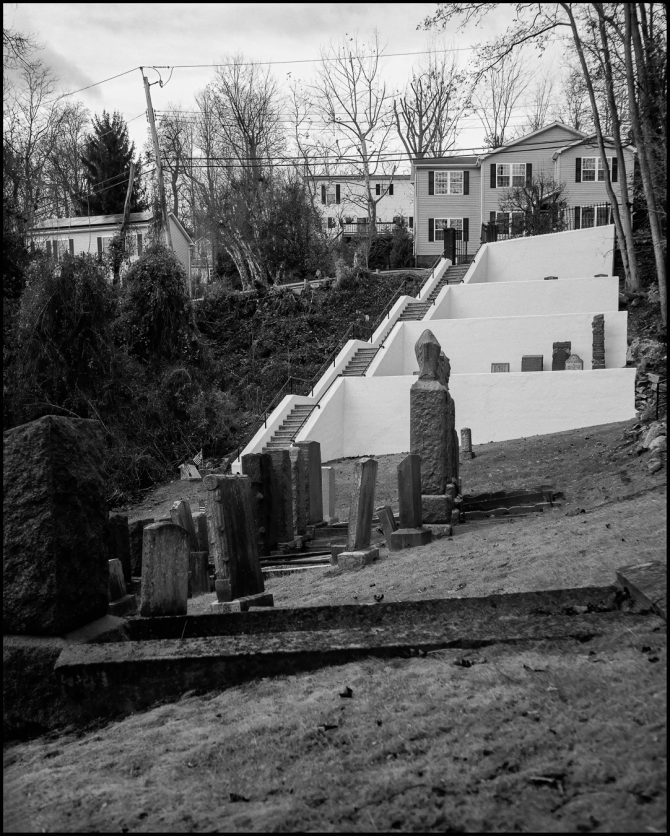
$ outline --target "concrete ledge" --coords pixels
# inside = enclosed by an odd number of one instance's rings
[[[620,568],[617,572],[617,578],[624,588],[628,590],[634,600],[644,607],[650,608],[667,621],[667,565],[659,562],[648,562]]]
[[[423,528],[412,528],[398,529],[391,534],[392,545],[393,550],[410,548],[427,544],[432,541],[432,533],[431,529],[422,527]]]
[[[213,602],[211,605],[211,614],[220,614],[240,612],[245,612],[251,607],[274,607],[274,599],[272,593],[263,592],[253,595],[241,597],[228,602]]]
[[[379,558],[379,547],[370,547],[363,550],[349,551],[342,551],[337,557],[337,567],[346,571],[357,569],[370,564]]]

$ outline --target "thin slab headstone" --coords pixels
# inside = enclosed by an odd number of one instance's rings
[[[599,314],[593,317],[592,326],[592,369],[605,369],[605,330],[604,314]]]
[[[208,552],[204,551],[191,551],[189,557],[190,587],[193,596],[209,593],[210,589],[208,566]]]
[[[131,564],[130,537],[128,520],[128,516],[124,514],[115,513],[109,515],[109,551],[108,556],[109,560],[116,559],[120,560],[123,570],[124,577],[127,584],[131,582],[132,568]]]
[[[188,531],[180,525],[163,520],[145,527],[143,534],[142,581],[140,612],[142,616],[186,615],[187,610],[190,539]]]
[[[564,342],[554,342],[552,348],[552,371],[561,370],[565,370],[566,363],[571,353],[571,341],[566,341]]]
[[[360,551],[370,546],[372,521],[378,464],[372,457],[355,463],[353,477],[348,526],[347,551]]]
[[[463,452],[472,452],[472,438],[471,429],[466,427],[461,429],[461,448]]]
[[[399,505],[399,528],[418,528],[422,526],[421,479],[421,457],[416,454],[410,454],[399,464],[397,470]]]
[[[335,469],[332,467],[321,467],[322,499],[325,520],[330,524],[338,521],[336,514],[336,496]]]
[[[219,475],[209,474],[203,479],[207,492],[207,512],[210,553],[214,560],[216,575],[217,598],[223,601],[264,592],[263,576],[261,571],[251,495],[251,481],[248,476]]]
[[[491,363],[491,373],[501,373],[510,372],[510,363]]]
[[[302,448],[292,444],[288,449],[291,462],[291,488],[293,517],[292,518],[294,537],[306,534],[307,482],[307,471],[305,454]]]
[[[307,524],[314,525],[323,521],[323,503],[321,473],[321,451],[319,442],[310,440],[295,442],[304,451],[306,459],[307,495],[306,499],[307,519]]]
[[[208,554],[209,552],[209,541],[207,529],[207,520],[205,510],[203,509],[192,514],[197,537],[198,545],[198,551],[202,551]]]
[[[277,512],[278,542],[291,542],[295,536],[293,525],[293,500],[291,466],[291,460],[288,448],[281,448],[267,451],[270,457],[275,478],[275,483],[277,495]]]
[[[393,511],[390,505],[385,505],[376,509],[377,515],[381,525],[387,545],[390,550],[396,550],[392,544],[392,540],[391,536],[398,528]]]
[[[190,540],[190,550],[195,551],[199,550],[197,533],[195,527],[189,502],[182,500],[178,500],[171,506],[170,513],[170,518],[173,523],[181,526],[188,532]]]
[[[576,354],[571,354],[567,360],[565,366],[565,370],[583,370],[583,360]]]
[[[114,558],[108,561],[109,567],[109,601],[112,602],[124,597],[127,593],[122,564],[119,559]]]
[[[250,478],[251,482],[255,523],[258,534],[259,552],[263,555],[269,555],[278,545],[278,517],[276,481],[271,459],[269,453],[255,453],[242,456],[242,473]]]
[[[539,372],[543,371],[543,355],[523,355],[521,361],[521,372]]]

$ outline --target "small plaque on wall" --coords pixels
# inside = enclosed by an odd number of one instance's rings
[[[495,373],[510,372],[510,363],[491,363],[491,373]]]
[[[543,355],[523,355],[521,362],[521,372],[534,372],[543,371]]]

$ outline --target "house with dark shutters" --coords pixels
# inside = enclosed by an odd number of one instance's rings
[[[587,135],[559,122],[549,125],[482,155],[465,155],[413,160],[415,252],[417,266],[430,266],[444,249],[444,228],[455,228],[462,252],[471,258],[479,246],[483,225],[494,223],[498,231],[512,235],[520,229],[518,217],[500,210],[500,199],[509,188],[529,182],[540,173],[566,185],[562,195],[568,205],[562,227],[571,229],[597,226],[612,223],[604,177],[603,164],[595,137]],[[621,201],[619,172],[614,144],[607,140],[607,160],[617,201]],[[629,146],[624,149],[628,180],[632,181],[635,150]]]

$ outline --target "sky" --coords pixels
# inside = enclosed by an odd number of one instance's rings
[[[45,48],[38,54],[59,78],[59,90],[69,92],[96,84],[72,96],[85,104],[92,113],[119,110],[124,117],[138,152],[147,140],[146,102],[140,66],[144,66],[150,83],[162,79],[164,86],[152,85],[151,92],[154,109],[159,111],[174,103],[187,110],[194,108],[194,97],[214,76],[212,65],[229,56],[242,53],[249,61],[272,62],[272,71],[281,88],[288,91],[288,81],[313,82],[321,47],[357,35],[360,43],[368,43],[376,28],[387,53],[420,53],[436,42],[438,47],[454,50],[463,68],[467,68],[477,44],[500,32],[511,21],[511,7],[503,5],[479,28],[441,33],[418,31],[417,26],[437,8],[435,3],[395,4],[235,4],[17,3],[4,3],[3,25],[34,36]],[[383,58],[382,74],[390,88],[401,89],[410,77],[412,66],[423,57],[417,54]],[[463,151],[482,145],[483,129],[475,116],[465,118],[458,145]],[[528,54],[533,71],[556,65],[556,48],[539,57],[532,49]],[[154,70],[151,66],[176,68]],[[190,68],[174,65],[205,65]],[[513,121],[522,122],[522,112]]]

